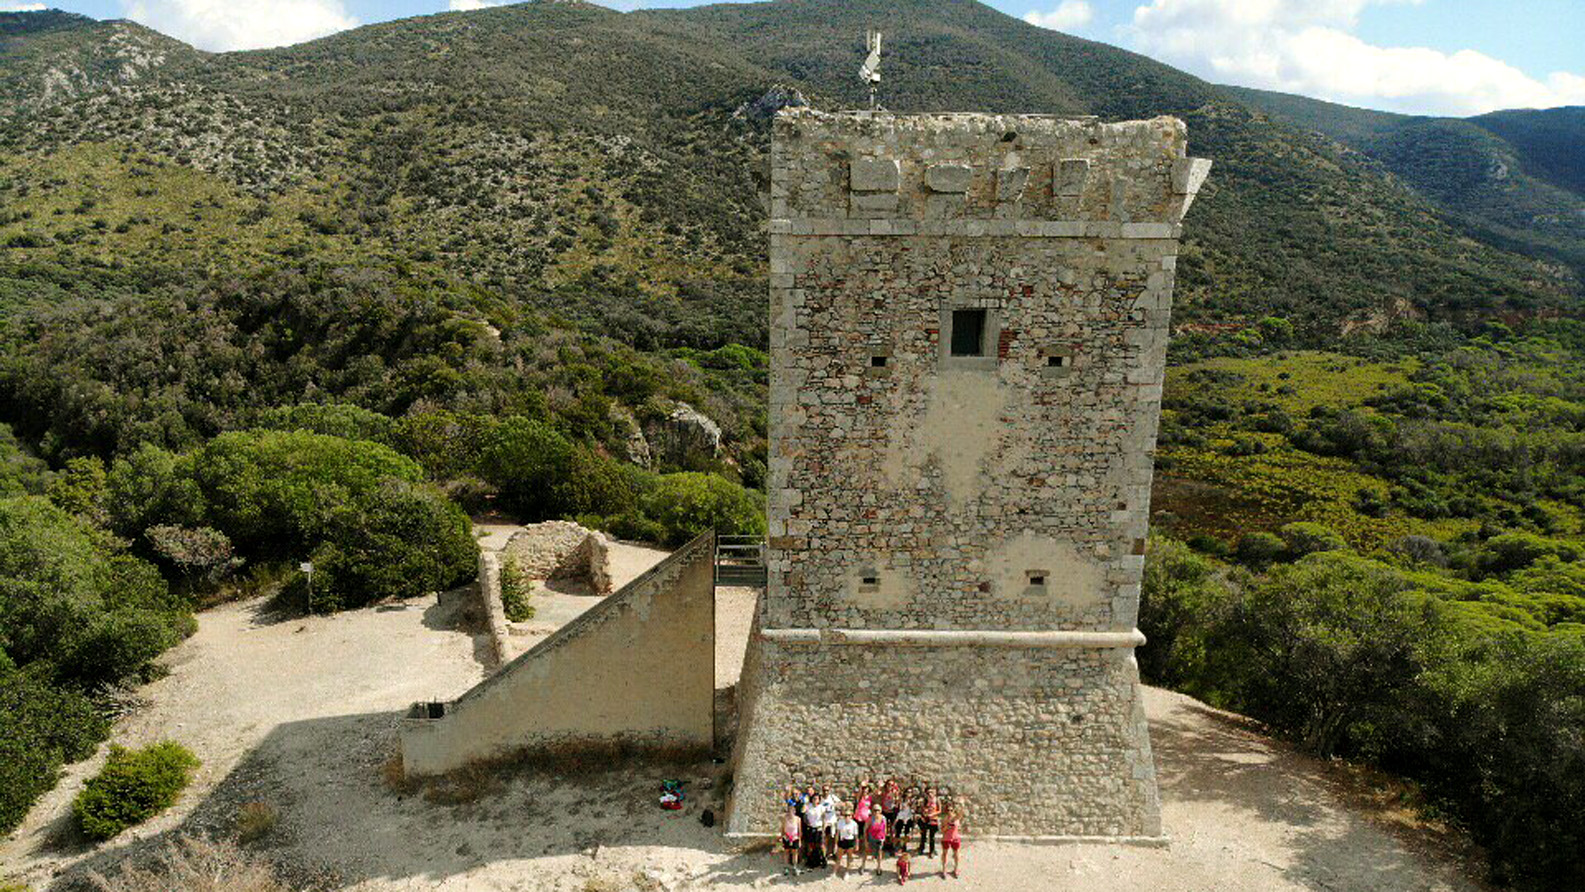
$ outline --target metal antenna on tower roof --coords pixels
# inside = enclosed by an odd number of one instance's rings
[[[860,70],[860,78],[868,85],[870,96],[870,110],[878,110],[877,93],[877,87],[881,80],[881,76],[879,71],[882,41],[882,35],[880,31],[871,29],[867,31],[867,39],[868,55]]]

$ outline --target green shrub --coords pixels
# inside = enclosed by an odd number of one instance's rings
[[[73,803],[73,811],[82,832],[91,839],[106,840],[164,810],[174,803],[200,762],[189,750],[175,742],[165,741],[135,751],[115,745],[101,771],[87,782]]]
[[[1216,643],[1214,660],[1235,661],[1244,680],[1237,693],[1240,705],[1251,714],[1295,735],[1308,750],[1326,757],[1347,749],[1370,751],[1382,747],[1376,736],[1397,725],[1427,656],[1423,650],[1442,628],[1432,600],[1411,591],[1408,581],[1385,565],[1344,554],[1324,553],[1278,568],[1246,592],[1237,620],[1228,624],[1228,634]]]
[[[1147,638],[1147,645],[1137,651],[1141,674],[1152,683],[1173,686],[1218,704],[1221,700],[1206,674],[1204,633],[1221,619],[1233,596],[1225,580],[1222,566],[1179,542],[1159,536],[1151,538],[1142,586],[1138,625]]]
[[[88,757],[108,732],[109,724],[85,696],[15,669],[0,669],[0,727],[6,730],[0,737],[0,832],[7,832],[20,823],[37,797],[54,786],[60,766]]]
[[[112,551],[103,534],[44,499],[30,496],[0,500],[0,645],[13,664],[88,688],[100,687],[139,673],[149,661],[191,629],[186,606],[173,596],[157,570],[142,560]]]
[[[563,489],[573,473],[576,449],[572,442],[546,422],[514,416],[505,420],[494,430],[479,459],[480,474],[498,489],[503,507],[516,513],[524,520],[539,520],[558,517],[569,510]]]
[[[1488,540],[1480,550],[1476,570],[1477,574],[1483,576],[1501,575],[1527,568],[1547,557],[1554,557],[1565,563],[1578,561],[1585,556],[1585,546],[1578,542],[1543,537],[1528,533],[1516,532],[1495,536]]]
[[[111,527],[118,534],[129,539],[137,539],[151,526],[162,524],[181,526],[198,526],[205,512],[203,497],[184,460],[173,453],[146,443],[113,463],[107,478],[107,510]]]
[[[643,499],[643,512],[661,526],[666,544],[678,545],[711,528],[723,535],[763,535],[765,531],[763,496],[713,474],[693,472],[662,475]]]
[[[1314,553],[1345,550],[1349,547],[1342,536],[1330,528],[1320,524],[1308,522],[1295,522],[1284,525],[1279,531],[1281,537],[1286,544],[1289,556],[1296,559]]]
[[[51,501],[68,512],[100,525],[106,521],[107,474],[104,464],[97,458],[85,457],[68,460],[64,469],[57,473],[49,483],[46,492]]]
[[[191,456],[192,472],[206,503],[206,524],[222,530],[247,553],[293,555],[311,550],[322,539],[334,511],[359,504],[392,481],[419,482],[425,478],[419,465],[383,445],[300,431],[249,431],[221,434]]]
[[[1242,563],[1253,568],[1263,568],[1280,559],[1287,550],[1287,545],[1280,536],[1267,532],[1258,532],[1243,535],[1239,539],[1234,550],[1238,560]]]
[[[467,580],[476,570],[479,551],[468,516],[428,485],[393,482],[336,511],[327,519],[323,542],[313,553],[315,575],[311,609],[318,612],[363,606],[380,599],[412,597],[445,590]]]
[[[527,575],[518,565],[516,561],[508,560],[500,566],[500,587],[503,610],[507,619],[513,622],[523,622],[533,618],[536,611],[531,601],[532,585]]]
[[[350,440],[366,440],[392,446],[396,422],[387,416],[364,408],[348,404],[300,404],[266,409],[258,413],[255,423],[256,427],[275,430],[312,432]]]

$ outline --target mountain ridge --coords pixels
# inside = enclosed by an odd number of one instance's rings
[[[634,300],[664,324],[640,326],[636,344],[762,342],[764,126],[731,113],[782,83],[829,107],[868,100],[854,73],[866,24],[890,25],[882,97],[895,111],[975,110],[1094,114],[1109,119],[1175,114],[1188,120],[1194,152],[1216,158],[1219,167],[1191,218],[1180,270],[1180,321],[1251,323],[1267,315],[1287,317],[1309,336],[1325,338],[1395,306],[1450,320],[1578,305],[1579,279],[1573,272],[1517,253],[1501,233],[1470,238],[1428,200],[1339,144],[1253,112],[1224,89],[1124,50],[1041,29],[969,0],[929,4],[906,0],[778,0],[774,2],[621,13],[593,5],[542,2],[382,22],[285,48],[209,55],[133,31],[77,26],[64,47],[27,39],[0,58],[0,85],[24,97],[0,128],[0,169],[36,175],[49,158],[101,146],[137,147],[151,160],[213,176],[240,201],[281,206],[302,225],[277,218],[280,245],[229,261],[246,266],[284,262],[280,251],[422,268],[427,275],[486,289],[509,303],[579,319],[598,331],[627,338],[633,315],[616,305]],[[69,218],[0,224],[0,262],[116,263],[186,275],[209,233],[194,225],[196,239],[144,238],[135,252],[117,220],[81,233]],[[50,63],[83,59],[71,90],[49,91]],[[97,176],[129,180],[136,163],[104,166]],[[677,337],[701,313],[705,333]],[[234,238],[216,252],[234,256]]]

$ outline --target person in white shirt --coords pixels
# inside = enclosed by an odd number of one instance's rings
[[[857,850],[860,829],[858,823],[854,820],[851,809],[843,808],[835,830],[836,839],[838,876],[844,876],[847,871],[851,869],[851,858]]]
[[[841,800],[831,790],[829,786],[822,786],[822,825],[824,844],[828,860],[832,862],[833,868],[836,852],[836,827],[840,817]]]
[[[824,802],[811,785],[807,790],[803,814],[804,825],[803,834],[804,855],[808,857],[817,851],[823,852]]]

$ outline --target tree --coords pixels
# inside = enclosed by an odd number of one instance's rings
[[[171,525],[149,527],[145,534],[155,552],[175,567],[189,587],[200,581],[211,585],[242,564],[242,560],[235,556],[230,540],[223,532],[207,527],[190,528]]]
[[[1406,697],[1424,664],[1424,645],[1435,638],[1441,627],[1434,600],[1412,591],[1406,578],[1386,566],[1349,555],[1328,553],[1312,555],[1296,564],[1280,566],[1248,591],[1229,632],[1244,644],[1219,650],[1218,658],[1244,662],[1239,701],[1252,714],[1294,734],[1306,750],[1329,757],[1349,745],[1359,748],[1373,745],[1370,736],[1398,722],[1405,713]]]
[[[470,578],[476,569],[479,551],[468,517],[458,507],[428,486],[396,481],[337,511],[328,519],[325,540],[312,552],[316,573],[311,609],[321,611],[357,607],[385,598],[411,597],[446,590]]]

